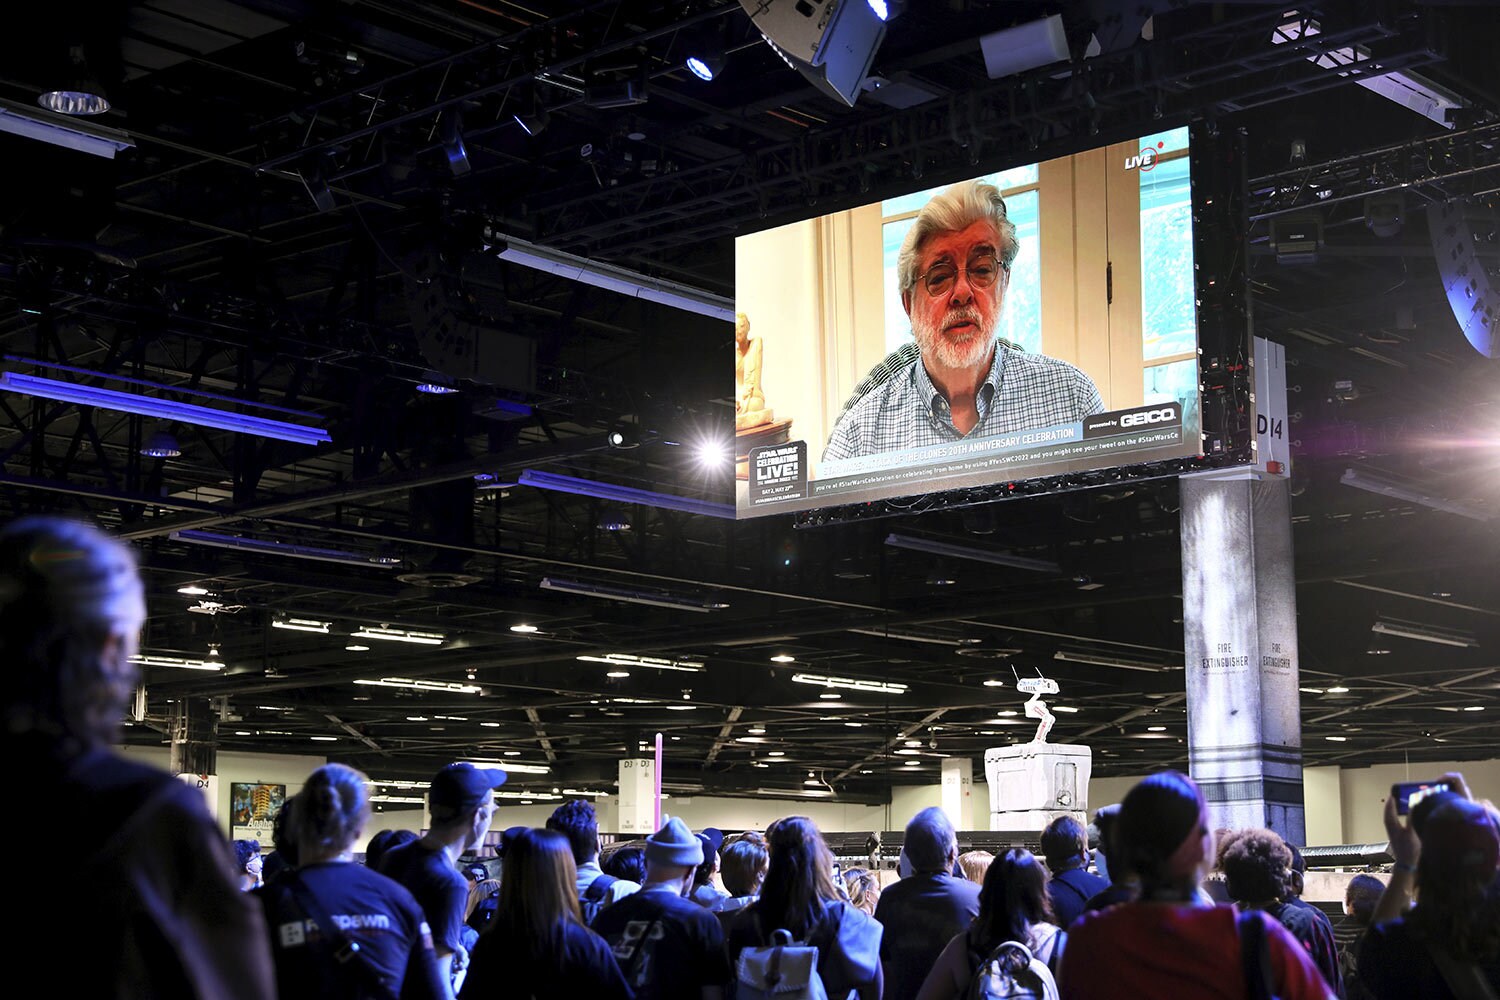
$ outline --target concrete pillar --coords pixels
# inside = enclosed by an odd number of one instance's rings
[[[1209,803],[1211,822],[1218,827],[1266,826],[1296,845],[1306,844],[1300,731],[1295,593],[1288,485],[1284,479],[1262,479],[1249,470],[1184,476],[1181,481],[1181,529],[1189,767]]]
[[[941,760],[941,806],[956,830],[975,830],[972,797],[973,773],[973,762],[971,758],[948,758]]]
[[[655,761],[649,758],[628,758],[618,761],[618,833],[648,835],[655,832]]]

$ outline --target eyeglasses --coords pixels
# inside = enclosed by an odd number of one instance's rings
[[[995,284],[1003,268],[995,255],[985,254],[971,259],[967,267],[959,268],[947,261],[940,262],[918,277],[931,297],[939,297],[948,293],[954,286],[960,272],[966,273],[970,286],[981,289],[988,288]]]

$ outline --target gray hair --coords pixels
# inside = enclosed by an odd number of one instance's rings
[[[88,524],[57,517],[27,517],[0,530],[0,654],[8,673],[1,702],[7,733],[37,731],[93,747],[113,740],[138,676],[136,668],[122,657],[108,663],[103,655],[112,640],[136,632],[144,621],[144,596],[136,561],[130,549]]]
[[[946,813],[940,807],[929,807],[917,813],[905,828],[904,850],[915,872],[946,872],[948,868],[948,857],[950,852],[956,849],[956,833]]]
[[[960,231],[978,221],[987,220],[995,225],[1002,245],[997,249],[1001,265],[1008,273],[1020,248],[1015,225],[1009,220],[1003,198],[995,185],[975,181],[969,181],[950,186],[928,201],[904,239],[897,261],[899,288],[903,294],[909,291],[917,282],[919,259],[922,247],[930,237],[939,233]]]

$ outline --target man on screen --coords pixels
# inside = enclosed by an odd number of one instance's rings
[[[825,462],[1076,422],[1105,408],[1097,389],[1087,375],[1067,362],[1024,352],[996,337],[1011,267],[1020,246],[997,187],[973,180],[950,187],[928,201],[904,241],[896,264],[901,295],[919,353],[853,403],[836,423],[822,457]]]

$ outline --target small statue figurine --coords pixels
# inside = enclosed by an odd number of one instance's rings
[[[761,383],[762,376],[763,344],[761,338],[750,336],[750,323],[746,314],[740,311],[736,316],[736,430],[740,431],[770,423],[774,420],[774,414],[766,405]]]
[[[1038,719],[1039,722],[1033,742],[1039,744],[1047,743],[1047,737],[1055,722],[1055,717],[1041,698],[1042,694],[1057,694],[1060,690],[1057,680],[1042,677],[1038,671],[1038,677],[1022,679],[1017,675],[1016,687],[1019,692],[1031,694],[1031,698],[1024,705],[1025,717]]]

